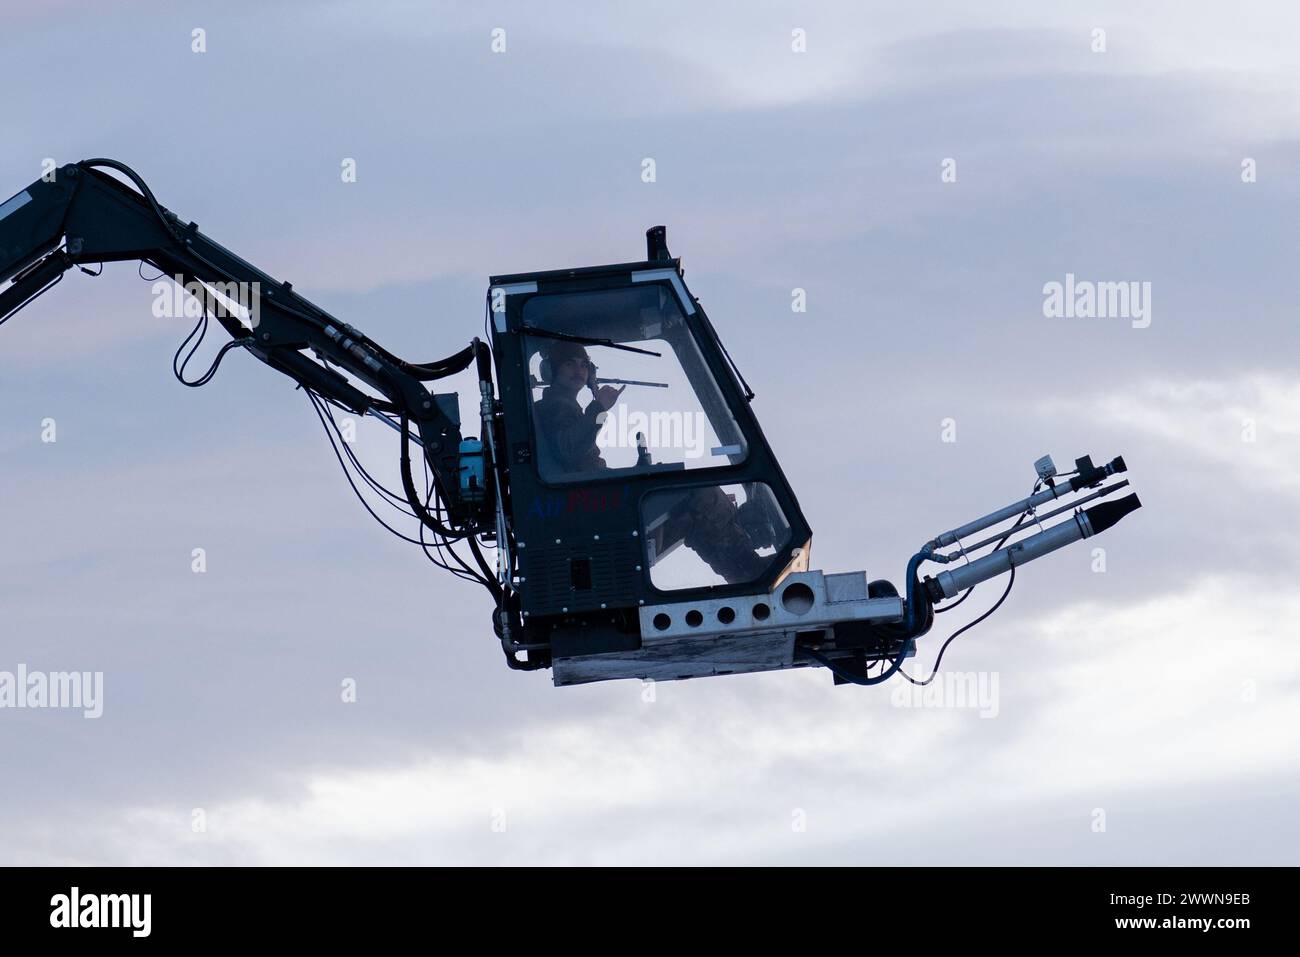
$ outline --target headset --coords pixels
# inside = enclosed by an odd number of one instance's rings
[[[542,352],[538,375],[541,383],[548,385],[552,384],[554,371],[548,352]],[[598,385],[597,368],[588,356],[588,371],[587,386],[594,391]]]

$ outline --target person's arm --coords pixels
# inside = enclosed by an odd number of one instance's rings
[[[598,402],[592,401],[583,412],[575,405],[569,406],[556,402],[543,400],[537,404],[536,410],[538,430],[549,444],[563,471],[580,471],[584,469],[583,460],[596,451],[595,441],[604,420],[598,421],[598,416],[606,410]],[[605,467],[602,458],[595,468]]]

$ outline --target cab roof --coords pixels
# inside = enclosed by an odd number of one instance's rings
[[[613,276],[624,275],[634,272],[671,268],[681,274],[680,258],[654,260],[533,272],[496,275],[490,276],[490,284],[494,286],[531,282],[551,282],[578,279],[598,278],[604,275]]]

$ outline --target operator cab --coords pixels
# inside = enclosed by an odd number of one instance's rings
[[[489,295],[497,379],[505,426],[500,461],[508,471],[505,499],[523,621],[538,639],[550,642],[556,653],[581,655],[639,648],[638,609],[671,601],[768,592],[784,576],[807,569],[811,532],[751,410],[749,393],[701,307],[684,285],[679,261],[668,256],[661,226],[648,232],[648,259],[643,262],[493,277]]]

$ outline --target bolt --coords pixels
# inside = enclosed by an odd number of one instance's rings
[[[600,535],[596,534],[593,536],[594,540],[598,541],[600,539]]]

